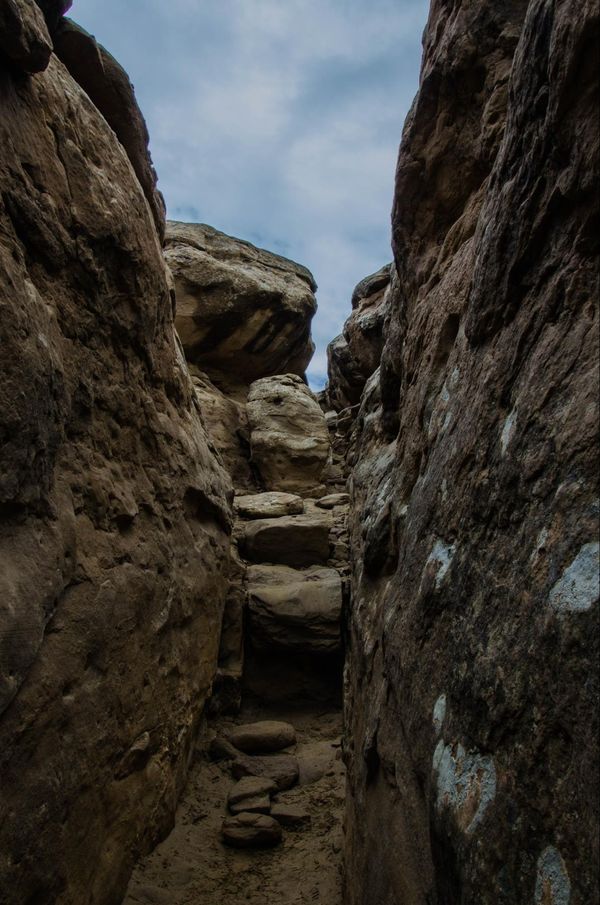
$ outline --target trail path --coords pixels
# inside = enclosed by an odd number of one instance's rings
[[[139,863],[133,875],[123,905],[243,905],[257,905],[272,902],[278,905],[300,905],[318,903],[325,905],[341,905],[342,826],[344,794],[344,768],[340,755],[341,713],[325,709],[290,711],[246,708],[238,717],[215,720],[208,727],[179,806],[173,831],[150,855]],[[262,719],[282,719],[292,723],[297,731],[298,742],[294,752],[300,761],[300,784],[277,797],[282,803],[298,805],[310,814],[310,825],[297,829],[285,828],[283,844],[272,850],[237,850],[226,847],[221,841],[220,828],[227,811],[226,799],[233,782],[228,763],[212,763],[206,750],[211,735],[224,733],[229,726]]]

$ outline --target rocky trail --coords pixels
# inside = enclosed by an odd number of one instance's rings
[[[316,399],[298,377],[287,375],[257,380],[249,389],[247,407],[252,454],[261,487],[247,486],[234,497],[235,521],[232,534],[233,571],[222,630],[219,661],[208,712],[198,735],[189,777],[170,834],[135,868],[124,905],[181,905],[257,903],[341,903],[345,769],[342,757],[341,666],[341,619],[347,588],[347,499],[343,473],[344,435],[333,412],[326,418]]]
[[[267,711],[249,708],[237,717],[210,721],[202,735],[185,792],[177,810],[174,829],[154,851],[139,864],[132,877],[123,905],[197,905],[277,902],[286,905],[317,902],[337,905],[341,902],[342,830],[345,772],[341,756],[341,712],[330,710]],[[265,717],[291,720],[297,732],[297,744],[288,750],[298,759],[299,779],[295,787],[274,796],[273,810],[283,805],[289,811],[281,843],[272,849],[236,849],[224,844],[222,836],[223,821],[228,817],[227,798],[235,784],[229,761],[213,761],[208,752],[210,736],[225,735],[236,723]]]

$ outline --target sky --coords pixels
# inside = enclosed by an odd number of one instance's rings
[[[422,36],[430,0],[126,0],[74,0],[71,17],[95,36],[127,70],[149,127],[152,155],[170,218],[204,223],[302,263],[312,271],[318,284],[318,311],[312,326],[317,350],[307,373],[312,387],[321,388],[326,378],[326,348],[350,313],[350,299],[356,283],[391,260],[390,225],[394,171],[403,122],[418,86]]]

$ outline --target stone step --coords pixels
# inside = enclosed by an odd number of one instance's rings
[[[251,566],[248,570],[249,631],[253,646],[259,650],[284,649],[297,652],[330,653],[338,651],[340,647],[340,623],[342,600],[342,582],[337,570],[329,568],[310,568],[302,571],[283,566],[263,566]]]
[[[329,534],[332,524],[331,515],[324,510],[300,515],[269,519],[259,519],[249,522],[242,527],[238,542],[241,554],[247,559],[255,563],[277,563],[295,567],[301,567],[321,563],[326,563],[330,553]]]

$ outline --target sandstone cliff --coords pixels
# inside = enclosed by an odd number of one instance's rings
[[[349,769],[346,864],[348,905],[516,905],[585,905],[598,902],[598,718],[597,255],[598,249],[597,4],[569,0],[492,3],[434,0],[425,37],[420,89],[406,124],[398,161],[393,217],[394,278],[380,368],[366,383],[355,424],[351,456],[353,588],[346,695],[346,756]],[[329,396],[347,392],[333,368]]]
[[[94,85],[79,86],[51,47],[68,26],[59,19],[67,3],[43,3],[48,25],[31,0],[0,3],[0,426],[0,900],[3,904],[119,902],[134,860],[170,826],[194,734],[215,670],[227,571],[232,495],[229,477],[211,450],[196,396],[173,326],[173,297],[162,256],[153,180],[144,180],[127,141],[95,95],[103,77],[118,78],[116,65],[89,39],[86,45],[98,64]],[[128,81],[122,81],[110,104],[124,103],[121,115],[140,135],[136,153],[149,169],[143,123]],[[69,67],[77,76],[76,55],[69,51]]]

